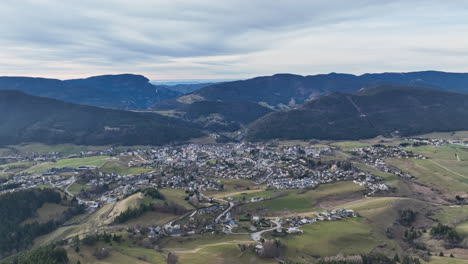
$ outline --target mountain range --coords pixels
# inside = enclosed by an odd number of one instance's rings
[[[398,86],[381,86],[363,89],[354,94],[335,93],[315,99],[295,109],[284,111],[273,112],[254,122],[244,131],[244,138],[251,140],[284,139],[324,139],[337,140],[370,138],[382,135],[389,135],[393,134],[405,136],[422,134],[437,131],[447,131],[468,130],[468,95],[427,88],[404,87]]]
[[[147,78],[140,75],[124,74],[118,75],[110,75],[96,76],[84,79],[65,80],[24,77],[0,77],[0,90],[18,90],[33,95],[47,97],[69,102],[80,104],[110,108],[143,110],[148,108],[158,102],[183,95],[183,93],[177,91],[171,90],[164,86],[159,86],[151,84]]]
[[[74,104],[46,98],[29,95],[22,92],[6,90],[8,91],[0,91],[0,140],[0,145],[6,145],[30,142],[39,142],[49,144],[71,143],[81,145],[105,145],[109,144],[128,145],[156,145],[182,141],[203,135],[198,129],[189,127],[185,122],[153,113],[148,113],[101,108]]]
[[[94,145],[111,144],[133,145],[138,144],[162,144],[182,141],[209,133],[237,132],[239,139],[257,140],[280,139],[358,139],[391,134],[412,135],[436,131],[468,130],[468,74],[428,71],[424,72],[369,74],[359,76],[333,73],[324,75],[304,76],[286,74],[213,84],[199,84],[186,90],[199,89],[189,94],[181,95],[182,90],[172,91],[164,86],[151,84],[145,76],[128,74],[96,76],[84,79],[64,80],[22,77],[0,77],[0,110],[4,113],[0,118],[0,144],[13,144],[27,142],[90,144]]]
[[[227,82],[207,86],[187,95],[161,102],[155,105],[153,109],[162,110],[177,109],[196,101],[245,101],[258,103],[275,110],[280,110],[292,108],[314,98],[336,92],[352,93],[362,88],[374,87],[380,85],[394,85],[432,88],[463,93],[468,93],[468,73],[452,73],[433,71],[422,71],[420,72],[398,73],[388,73],[366,74],[358,76],[350,74],[344,74],[334,73],[305,76],[289,74],[277,74],[272,76],[258,77],[246,80]]]

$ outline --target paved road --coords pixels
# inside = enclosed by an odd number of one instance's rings
[[[72,176],[71,181],[71,183],[65,187],[64,191],[65,191],[69,196],[74,197],[76,196],[70,192],[69,191],[68,189],[74,184],[76,180],[75,176]]]
[[[261,238],[261,236],[263,233],[272,231],[278,228],[281,228],[281,223],[279,221],[273,220],[275,221],[272,221],[276,226],[272,228],[264,230],[257,232],[251,234],[251,237],[254,241],[259,242],[260,242]]]
[[[219,223],[221,218],[224,216],[233,208],[234,204],[235,203],[229,202],[229,207],[224,211],[215,219],[215,223]]]

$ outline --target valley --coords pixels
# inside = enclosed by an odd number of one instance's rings
[[[77,200],[84,212],[71,218],[49,233],[35,238],[32,247],[36,248],[59,243],[66,251],[71,263],[164,263],[169,254],[177,257],[180,263],[276,263],[280,260],[298,263],[308,263],[328,256],[365,254],[404,255],[408,253],[430,263],[461,263],[468,260],[468,252],[465,248],[466,222],[468,218],[465,161],[468,157],[468,138],[465,132],[431,134],[408,138],[395,137],[353,141],[271,141],[260,143],[197,143],[158,147],[150,146],[119,147],[105,146],[39,145],[7,146],[1,150],[2,190],[5,194],[37,189],[52,189],[71,199]],[[447,241],[429,234],[438,223],[455,228],[460,239],[447,246]],[[45,221],[59,217],[63,212],[63,206],[47,205],[37,208],[37,216],[26,221]],[[102,259],[97,251],[101,248],[106,250]]]

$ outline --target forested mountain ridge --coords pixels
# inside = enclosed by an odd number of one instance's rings
[[[203,88],[189,95],[185,95],[178,98],[164,101],[155,105],[155,109],[176,109],[182,107],[181,105],[193,103],[195,101],[223,101],[227,100],[236,101],[244,101],[255,102],[278,110],[291,108],[317,97],[335,92],[351,93],[363,88],[374,87],[380,85],[389,85],[434,88],[449,91],[464,93],[468,93],[468,73],[453,73],[433,71],[423,71],[419,72],[397,73],[387,73],[365,74],[360,76],[349,74],[334,73],[305,76],[290,74],[278,74],[271,76],[258,77],[246,80],[227,82],[211,85]]]
[[[313,100],[296,109],[285,111],[274,112],[256,121],[249,126],[244,133],[245,138],[253,140],[260,140],[277,138],[284,139],[331,139],[335,140],[344,139],[360,139],[395,133],[406,136],[439,131],[468,130],[468,95],[426,88],[403,87],[393,86],[381,86],[372,88],[363,89],[356,94],[350,94],[336,93]]]
[[[84,79],[65,80],[24,77],[0,77],[0,90],[15,90],[24,92],[33,95],[47,97],[68,102],[108,108],[129,109],[146,109],[158,102],[184,94],[161,86],[151,84],[147,78],[141,75],[125,74],[118,75],[108,75],[96,76]]]
[[[0,91],[0,131],[0,144],[16,144],[26,142],[39,142],[49,144],[69,143],[87,145],[103,145],[108,144],[131,145],[146,144],[155,145],[186,140],[203,134],[199,130],[189,127],[182,121],[152,113],[145,113],[101,108],[67,103],[52,99],[33,96],[16,91]]]

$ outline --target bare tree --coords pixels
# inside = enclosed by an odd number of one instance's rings
[[[168,255],[166,260],[167,264],[176,264],[178,263],[178,259],[177,255],[174,255],[176,254],[170,252]]]
[[[107,258],[109,256],[110,252],[108,248],[97,248],[94,253],[93,255],[98,259],[101,260]]]
[[[263,249],[261,253],[261,256],[265,258],[275,258],[280,256],[281,245],[280,241],[276,240],[268,240],[263,243]]]

